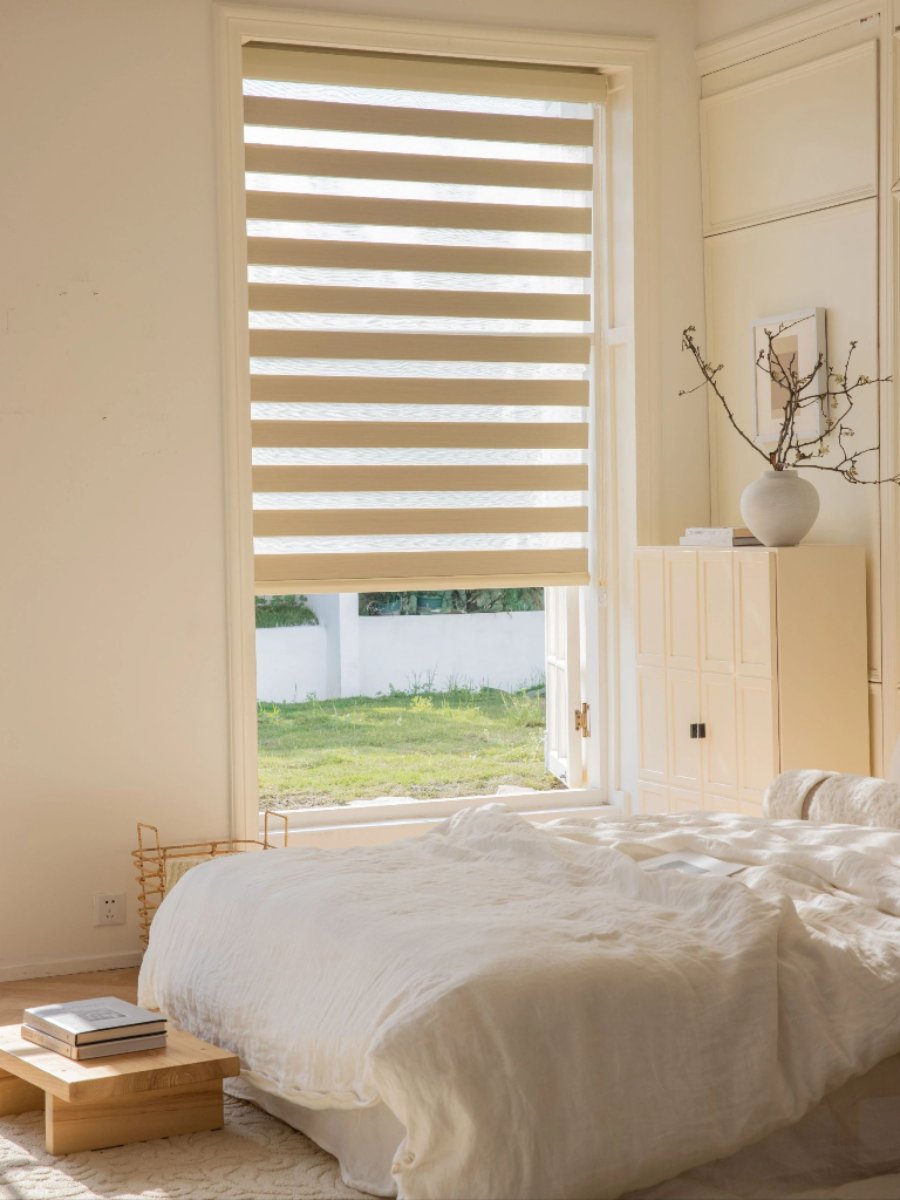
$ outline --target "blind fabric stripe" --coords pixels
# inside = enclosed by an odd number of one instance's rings
[[[588,577],[591,320],[594,102],[601,92],[597,75],[461,63],[428,76],[420,59],[291,51],[250,48],[245,55],[246,186],[252,469],[257,590],[301,592],[583,583]]]
[[[588,428],[586,424],[558,423],[439,422],[435,421],[400,422],[326,421],[316,422],[299,420],[257,420],[252,422],[252,445],[257,448],[354,447],[377,445],[382,447],[431,448],[588,449]]]
[[[534,117],[363,105],[245,96],[244,116],[246,125],[311,130],[323,130],[453,139],[499,141],[537,145],[592,146],[594,136],[593,121],[589,119],[562,119],[555,117]]]
[[[464,291],[446,291],[435,289],[419,289],[311,286],[283,284],[252,284],[249,290],[250,311],[345,313],[356,314],[474,316],[493,318],[515,318],[588,322],[591,314],[591,298],[587,295],[572,294]]]
[[[589,402],[589,386],[586,380],[479,380],[476,389],[469,380],[448,379],[340,377],[306,375],[258,375],[251,376],[251,400],[256,403],[320,403],[325,404],[394,403],[424,405],[486,405],[587,407]]]
[[[289,492],[440,491],[581,491],[587,487],[587,467],[580,464],[567,465],[501,466],[264,466],[255,466],[252,471],[254,492]]]
[[[247,144],[245,154],[245,164],[248,171],[264,174],[333,177],[360,179],[529,187],[533,188],[591,190],[592,170],[590,163],[528,162],[447,156],[435,156],[318,149],[287,146]]]
[[[531,363],[588,363],[592,344],[588,337],[530,335],[526,336],[393,333],[351,333],[253,329],[250,333],[250,354],[255,357],[378,359],[420,361],[510,362]]]
[[[591,255],[589,251],[394,244],[358,242],[318,241],[296,239],[286,236],[282,238],[252,237],[248,239],[248,260],[250,265],[271,266],[411,271],[535,276],[588,277],[591,271]]]
[[[591,212],[584,208],[409,200],[395,200],[266,192],[249,192],[247,199],[247,215],[252,219],[304,222],[335,222],[345,224],[461,229],[471,229],[589,234],[591,229]]]
[[[427,509],[370,509],[255,511],[253,523],[255,537],[275,537],[389,535],[415,534],[587,532],[587,511],[581,507],[564,507]]]
[[[502,579],[504,586],[527,586],[527,581],[539,578],[551,583],[588,582],[586,559],[581,550],[501,551],[454,551],[423,553],[401,553],[282,555],[257,555],[257,583],[264,592],[268,585],[286,585],[293,591],[300,580],[306,592],[408,589],[410,581],[416,586],[445,587],[455,580],[454,586],[484,586],[486,579]],[[410,578],[410,559],[415,560],[416,575]],[[380,589],[374,581],[388,580]],[[498,567],[498,558],[502,558],[502,573]]]

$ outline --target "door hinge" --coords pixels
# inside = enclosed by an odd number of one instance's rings
[[[590,736],[589,717],[589,706],[587,702],[583,702],[580,707],[574,710],[574,727],[576,731],[580,731],[583,738],[587,738]]]

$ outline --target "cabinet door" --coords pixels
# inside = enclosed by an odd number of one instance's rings
[[[737,679],[737,709],[738,765],[741,800],[746,804],[760,806],[765,789],[780,769],[777,735],[777,714],[774,683],[768,679]],[[742,806],[742,811],[749,811],[746,807]]]
[[[735,678],[731,675],[701,675],[701,702],[702,720],[705,726],[705,737],[702,741],[704,806],[707,793],[714,794],[719,798],[710,807],[721,808],[719,799],[737,797],[739,786],[736,698]]]
[[[698,555],[699,595],[700,601],[700,671],[706,673],[733,674],[735,653],[734,620],[733,552],[727,549],[702,551]]]
[[[642,665],[661,667],[665,664],[664,575],[664,561],[662,552],[655,549],[637,550],[635,577],[635,609],[637,662]]]
[[[674,550],[665,552],[665,605],[667,662],[669,667],[681,670],[696,670],[698,662],[698,631],[699,623],[697,569],[697,552],[692,550]]]
[[[775,603],[774,554],[762,548],[734,552],[736,659],[736,671],[739,676],[770,678],[774,675],[775,653],[774,644],[775,622]]]
[[[703,719],[700,712],[699,679],[697,671],[669,670],[667,674],[669,767],[669,782],[672,787],[697,791],[701,790],[701,754],[702,740],[690,737],[690,727]]]
[[[639,762],[640,779],[665,785],[667,777],[667,756],[666,683],[664,670],[652,667],[639,667],[637,673]]]

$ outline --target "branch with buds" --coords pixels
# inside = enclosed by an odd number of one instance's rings
[[[870,479],[860,477],[860,468],[867,456],[878,453],[880,443],[857,450],[851,446],[856,431],[847,423],[854,409],[856,390],[891,381],[891,376],[871,378],[865,375],[851,376],[851,363],[858,342],[851,340],[844,365],[839,369],[825,363],[821,353],[810,370],[799,373],[795,354],[784,362],[774,347],[779,338],[805,318],[764,330],[767,345],[757,356],[756,367],[786,392],[783,414],[774,446],[768,453],[741,428],[717,380],[724,364],[715,365],[705,360],[695,336],[696,328],[690,325],[682,333],[682,348],[692,354],[703,379],[693,388],[680,390],[679,396],[691,394],[708,385],[721,404],[730,423],[742,439],[776,471],[797,468],[834,472],[854,484],[900,483],[900,473],[889,477]],[[796,429],[800,414],[816,405],[822,417],[822,431],[816,436],[804,436]],[[824,366],[825,370],[825,390],[809,392]],[[815,461],[827,457],[832,451],[835,455],[834,461],[826,463]]]

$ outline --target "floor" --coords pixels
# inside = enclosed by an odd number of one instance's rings
[[[138,967],[39,978],[30,980],[0,983],[0,1025],[13,1024],[21,1021],[23,1009],[30,1006],[110,995],[114,995],[131,1002],[136,1002]]]

